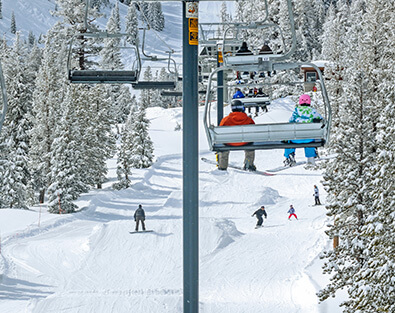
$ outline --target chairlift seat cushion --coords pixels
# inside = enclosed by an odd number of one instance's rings
[[[72,83],[132,83],[137,81],[137,77],[138,71],[131,71],[109,70],[71,70],[69,73],[69,78]]]
[[[174,89],[176,86],[176,82],[174,81],[140,81],[133,84],[132,85],[133,88],[136,89]]]

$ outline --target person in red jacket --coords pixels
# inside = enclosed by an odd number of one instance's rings
[[[255,124],[253,120],[244,112],[245,110],[244,104],[238,99],[233,99],[231,103],[231,107],[232,111],[229,115],[223,118],[220,123],[220,126],[230,126],[251,124]],[[257,170],[254,164],[255,154],[255,150],[245,150],[244,169],[246,170],[253,171]],[[227,170],[229,159],[229,151],[218,152],[218,170]],[[243,142],[241,143],[229,143],[226,145],[233,146],[241,146],[249,143]]]

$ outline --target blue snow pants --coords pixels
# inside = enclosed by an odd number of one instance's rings
[[[306,147],[304,148],[305,152],[305,157],[307,158],[312,157],[316,157],[317,155],[314,147]],[[295,152],[295,148],[287,148],[289,149],[285,149],[284,154],[285,158],[288,158],[290,154]],[[312,140],[307,139],[305,140],[296,140],[290,141],[293,143],[308,143],[314,141]]]

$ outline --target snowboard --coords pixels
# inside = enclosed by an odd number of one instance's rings
[[[153,230],[142,230],[140,231],[133,231],[129,232],[130,234],[139,233],[153,232]]]
[[[229,164],[228,167],[236,170],[241,171],[245,173],[254,173],[259,175],[268,176],[273,176],[276,174],[272,173],[269,173],[265,171],[258,171],[260,170],[252,171],[244,170],[241,166],[237,166],[232,164]],[[206,158],[202,157],[201,160],[205,162],[210,164],[217,165],[217,162],[210,160]]]

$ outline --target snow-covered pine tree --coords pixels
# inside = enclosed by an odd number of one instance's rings
[[[89,184],[95,184],[97,188],[101,188],[102,184],[105,180],[108,169],[107,168],[106,161],[113,156],[116,150],[116,141],[112,129],[113,121],[111,113],[111,103],[109,98],[103,100],[103,95],[106,95],[104,86],[97,85],[90,89],[88,102],[90,111],[92,116],[90,125],[92,134],[92,136],[89,140],[87,152],[87,164],[92,182]]]
[[[138,4],[140,15],[140,20],[145,24],[149,24],[150,22],[148,17],[149,15],[149,3],[147,2],[141,1],[143,2],[138,2]]]
[[[117,170],[117,174],[118,182],[113,185],[113,188],[118,189],[116,190],[127,188],[130,186],[130,177],[132,174],[131,170],[133,166],[132,165],[133,136],[134,134],[133,129],[133,125],[136,119],[136,114],[139,109],[135,100],[131,108],[125,124],[123,127],[121,134],[121,143],[120,147],[118,151]]]
[[[153,29],[159,32],[164,30],[165,25],[165,20],[164,15],[162,11],[162,6],[160,2],[151,2],[149,3],[148,12],[148,19],[152,28]]]
[[[339,153],[337,159],[328,165],[324,176],[329,197],[328,214],[334,217],[334,223],[327,233],[332,238],[339,235],[340,241],[336,249],[325,253],[326,261],[323,271],[333,274],[331,282],[319,295],[322,300],[334,295],[340,289],[347,289],[349,299],[342,304],[345,312],[390,312],[394,310],[394,283],[393,279],[394,271],[393,255],[394,251],[394,217],[393,212],[394,196],[393,179],[389,175],[393,175],[393,145],[386,142],[394,138],[393,117],[388,116],[393,112],[394,90],[394,75],[392,70],[394,53],[393,36],[389,30],[393,24],[394,5],[382,0],[372,1],[356,0],[352,2],[350,18],[353,22],[348,29],[348,42],[346,46],[348,58],[348,66],[344,72],[345,88],[344,105],[337,135],[333,140],[335,151]]]
[[[137,45],[138,43],[138,19],[136,10],[136,6],[134,2],[130,2],[125,20],[125,31],[127,34],[131,34],[127,37],[127,42],[128,42],[132,45]]]
[[[28,41],[29,47],[33,47],[34,43],[35,45],[36,40],[35,36],[32,31],[29,31],[28,37]]]
[[[153,90],[148,90],[140,94],[140,102],[141,106],[145,109],[152,105],[152,100]],[[152,71],[150,66],[147,66],[146,70],[144,71],[143,78],[144,81],[152,81],[153,79]]]
[[[324,30],[321,36],[322,46],[322,59],[328,61],[325,67],[326,86],[330,100],[332,111],[332,137],[336,136],[336,132],[339,128],[339,124],[341,115],[340,110],[342,106],[344,88],[343,90],[344,80],[341,78],[344,76],[343,72],[347,65],[347,58],[345,44],[347,42],[346,35],[346,31],[348,23],[349,13],[349,6],[344,0],[338,2],[338,8],[335,8],[332,4],[328,9],[325,23],[323,28]]]
[[[151,166],[153,162],[153,143],[149,135],[148,129],[149,125],[149,121],[146,117],[146,107],[140,104],[139,108],[135,114],[135,118],[131,129],[132,147],[130,155],[130,165],[135,168],[147,168]]]
[[[120,37],[111,37],[104,39],[104,46],[101,52],[102,60],[102,67],[105,69],[115,70],[124,68],[121,60],[120,47]],[[112,10],[111,15],[107,23],[106,27],[106,31],[111,34],[115,34],[120,33],[121,28],[120,23],[120,19],[119,6],[117,1],[116,4]]]
[[[63,27],[59,24],[48,31],[43,52],[42,63],[38,72],[32,99],[34,104],[30,119],[32,124],[31,137],[31,146],[29,152],[31,162],[30,166],[33,176],[34,188],[39,194],[39,200],[42,204],[46,190],[49,185],[49,173],[51,169],[50,153],[52,144],[54,137],[54,132],[61,116],[60,106],[64,97],[64,90],[66,75],[64,68],[65,61],[61,58],[66,56],[59,52],[64,51],[60,43],[65,42],[65,38],[61,29]]]
[[[16,34],[17,29],[16,25],[16,21],[14,11],[12,11],[11,20],[10,31],[12,34]]]
[[[130,110],[131,102],[131,95],[130,91],[129,86],[123,84],[120,88],[120,93],[116,101],[117,103],[116,122],[119,123],[125,123],[129,114]]]
[[[62,104],[62,117],[55,132],[55,138],[52,144],[50,153],[51,161],[51,165],[50,180],[51,184],[48,188],[48,211],[51,213],[69,213],[74,212],[77,207],[72,201],[78,198],[81,192],[89,190],[87,185],[86,185],[82,176],[86,172],[82,166],[81,162],[84,156],[83,146],[81,148],[81,138],[84,131],[80,127],[81,123],[78,119],[79,104],[73,100],[78,98],[80,91],[83,87],[79,86],[73,86],[68,89],[65,99]]]
[[[168,108],[174,106],[175,102],[176,102],[175,97],[163,96],[160,95],[160,92],[158,92],[158,96],[156,101],[157,105],[164,108]],[[162,81],[169,81],[170,79],[170,75],[166,70],[164,67],[162,67],[159,73],[159,80]]]
[[[4,64],[4,70],[7,88],[8,100],[8,109],[1,135],[1,141],[5,141],[5,149],[1,152],[2,164],[2,175],[1,190],[2,204],[11,208],[27,208],[28,198],[27,192],[30,179],[30,172],[28,164],[28,152],[30,143],[29,134],[31,125],[28,119],[31,109],[31,96],[32,90],[28,88],[33,84],[28,81],[27,68],[27,48],[20,39],[20,33],[17,31],[14,44],[8,55]]]

